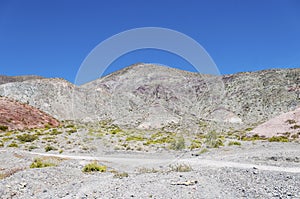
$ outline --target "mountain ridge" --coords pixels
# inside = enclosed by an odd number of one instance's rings
[[[112,120],[115,124],[138,128],[159,128],[179,126],[190,131],[199,131],[199,122],[204,120],[211,124],[218,123],[216,128],[220,128],[222,122],[226,126],[242,128],[259,124],[282,113],[296,109],[300,104],[299,96],[300,74],[300,69],[276,69],[219,76],[206,75],[150,64],[136,64],[81,86],[77,86],[63,79],[35,79],[28,81],[5,84],[0,85],[0,95],[12,98],[32,105],[61,120],[67,120],[72,119],[86,121]]]

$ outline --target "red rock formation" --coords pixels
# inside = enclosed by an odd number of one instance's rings
[[[0,126],[4,126],[8,127],[8,130],[16,130],[16,129],[20,130],[38,128],[43,128],[47,125],[49,125],[53,127],[56,127],[60,125],[59,121],[47,114],[43,112],[38,109],[31,106],[27,104],[21,103],[8,98],[0,97]]]

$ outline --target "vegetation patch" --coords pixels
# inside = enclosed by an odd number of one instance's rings
[[[50,135],[57,135],[62,134],[62,132],[57,130],[58,129],[52,129],[52,132],[51,130]]]
[[[210,151],[206,148],[204,148],[200,150],[198,154],[202,154],[207,152]]]
[[[216,131],[212,131],[210,132],[206,135],[206,139],[205,142],[208,148],[219,148],[220,146],[224,146],[223,141]]]
[[[296,124],[296,121],[291,119],[289,119],[285,121],[287,122],[285,123],[292,124]]]
[[[38,139],[38,136],[29,134],[27,133],[28,134],[17,135],[17,139],[22,142],[32,142],[37,139]]]
[[[255,134],[254,135],[249,137],[250,136],[244,136],[240,139],[243,141],[251,141],[262,140],[266,140],[266,138],[262,137],[258,136],[260,135]]]
[[[40,158],[37,158],[31,163],[30,168],[42,168],[46,167],[57,166],[56,164],[50,161],[45,160]]]
[[[32,145],[28,147],[28,150],[31,151],[38,148],[37,146],[33,145]]]
[[[139,168],[138,167],[137,172],[141,174],[146,173],[157,173],[160,171],[154,168],[150,168],[142,167],[143,168]]]
[[[300,125],[294,125],[290,128],[293,129],[300,129]]]
[[[270,138],[267,140],[270,142],[289,142],[289,139],[287,137],[283,136],[274,136]]]
[[[17,143],[15,142],[13,142],[9,144],[8,147],[12,147],[17,148],[19,147]]]
[[[83,170],[81,171],[86,172],[106,172],[107,168],[105,165],[99,165],[98,162],[94,161],[94,162],[88,164],[84,166]]]
[[[128,136],[126,139],[126,141],[143,141],[146,139],[142,136],[136,135],[130,135],[132,136]]]
[[[199,140],[195,139],[193,140],[192,141],[190,147],[189,145],[190,150],[192,150],[196,149],[201,148],[202,144],[203,143]]]
[[[181,136],[176,139],[172,140],[170,147],[170,149],[175,150],[183,150],[185,147],[185,140],[183,136]]]
[[[45,152],[54,151],[52,150],[56,150],[58,149],[52,146],[48,145],[45,147]]]
[[[169,165],[170,170],[168,171],[181,172],[188,172],[192,171],[192,167],[190,165],[182,163],[182,164]]]
[[[240,146],[241,144],[241,142],[235,141],[231,141],[227,144],[230,146],[235,145]]]
[[[7,131],[8,129],[8,127],[3,125],[0,125],[0,131]]]
[[[129,174],[126,172],[115,172],[113,177],[116,178],[123,179],[121,178],[129,177]]]

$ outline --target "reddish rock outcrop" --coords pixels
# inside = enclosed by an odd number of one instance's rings
[[[10,99],[2,97],[0,97],[0,126],[8,127],[8,130],[16,130],[16,129],[20,130],[38,128],[43,128],[47,125],[49,125],[53,127],[56,127],[60,125],[59,121],[47,114],[43,112],[38,109],[31,106],[27,104],[21,103],[17,101]]]

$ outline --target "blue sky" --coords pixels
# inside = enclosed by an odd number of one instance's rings
[[[194,39],[204,47],[217,65],[222,74],[227,74],[245,71],[253,71],[272,68],[300,67],[300,1],[294,0],[251,0],[246,1],[238,0],[217,1],[191,0],[153,0],[149,1],[133,0],[100,0],[96,1],[90,0],[86,1],[70,0],[18,0],[0,0],[0,74],[13,75],[35,74],[47,77],[61,77],[73,82],[81,64],[90,51],[102,41],[118,33],[129,29],[143,27],[162,27],[172,29],[183,33]],[[135,51],[120,57],[109,67],[107,73],[137,62],[146,62],[159,63],[170,66],[193,71],[193,67],[184,59],[176,55],[160,50],[149,49]]]

